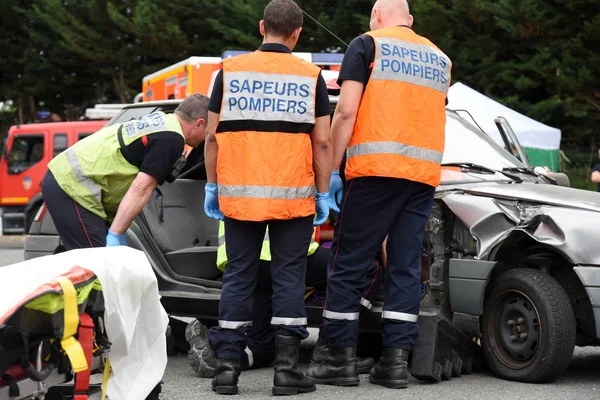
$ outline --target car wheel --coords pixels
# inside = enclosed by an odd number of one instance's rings
[[[484,355],[491,370],[503,379],[534,383],[552,382],[562,374],[569,364],[574,351],[576,336],[576,323],[574,313],[567,294],[558,282],[549,275],[534,269],[514,269],[503,273],[493,283],[485,300],[485,307],[482,326],[483,334],[481,343]]]

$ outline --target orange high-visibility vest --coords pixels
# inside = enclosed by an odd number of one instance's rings
[[[450,83],[451,61],[446,55],[427,39],[404,27],[393,27],[366,33],[374,38],[376,50],[372,71],[360,104],[353,134],[347,150],[347,162],[345,172],[347,179],[365,176],[373,176],[401,178],[424,183],[436,187],[440,184],[442,158],[445,142],[445,102]]]
[[[218,145],[217,176],[220,211],[229,218],[248,221],[283,220],[315,215],[316,210],[315,202],[316,190],[313,168],[312,146],[310,136],[315,123],[316,90],[320,68],[289,53],[256,51],[249,54],[228,58],[223,61],[223,97],[219,123],[216,130],[216,138]]]

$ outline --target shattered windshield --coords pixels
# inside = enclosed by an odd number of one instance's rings
[[[460,116],[454,112],[447,112],[445,147],[442,163],[470,163],[484,166],[491,169],[500,170],[507,168],[520,167],[524,169],[525,165],[508,152],[486,134],[474,127]]]

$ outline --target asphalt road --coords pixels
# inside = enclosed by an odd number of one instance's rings
[[[577,348],[570,366],[564,375],[554,383],[533,385],[505,381],[497,378],[487,370],[437,383],[424,383],[411,379],[409,383],[409,388],[404,390],[392,390],[370,384],[366,375],[362,376],[360,386],[348,388],[319,385],[315,393],[300,396],[299,398],[337,400],[344,397],[354,399],[374,399],[378,400],[412,398],[423,400],[504,399],[535,400],[559,400],[563,399],[594,400],[600,399],[600,348]],[[197,378],[192,370],[185,354],[170,357],[165,373],[162,400],[189,400],[201,398],[218,398],[210,389],[210,379]],[[238,398],[260,399],[272,398],[271,393],[273,368],[242,372],[239,385],[240,391]],[[0,266],[23,261],[23,250],[18,248],[18,240],[9,239],[0,237]],[[307,367],[310,350],[316,340],[314,329],[309,337],[304,343],[302,367]]]
[[[488,371],[484,371],[437,383],[424,383],[411,379],[407,390],[392,390],[370,384],[367,375],[362,375],[359,387],[346,388],[318,385],[315,393],[300,396],[309,399],[326,399],[337,400],[341,398],[356,399],[405,399],[434,400],[493,399],[546,400],[572,399],[585,400],[600,399],[600,349],[578,348],[571,364],[565,375],[552,384],[535,385],[510,382],[498,379]],[[171,356],[166,371],[162,399],[171,399],[190,400],[200,398],[217,398],[210,388],[212,380],[196,377],[190,367],[186,355]],[[262,399],[271,398],[272,376],[273,372],[271,368],[243,372],[240,378],[239,389],[239,397],[246,399]],[[303,365],[304,369],[309,361],[305,360]],[[314,344],[315,338],[311,336],[310,340]]]
[[[23,254],[23,249],[8,249],[0,248],[0,266],[8,265],[24,261]]]

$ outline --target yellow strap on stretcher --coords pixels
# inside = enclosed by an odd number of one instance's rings
[[[74,337],[78,330],[79,324],[79,317],[77,299],[77,294],[73,283],[68,279],[60,276],[57,280],[63,290],[64,304],[64,324],[63,337],[61,341],[61,346],[69,358],[72,368],[75,373],[87,370],[88,368],[87,361],[82,346]]]
[[[108,382],[110,374],[110,359],[108,358],[107,357],[103,375],[102,390],[102,395],[101,400],[105,400],[107,391]]]

